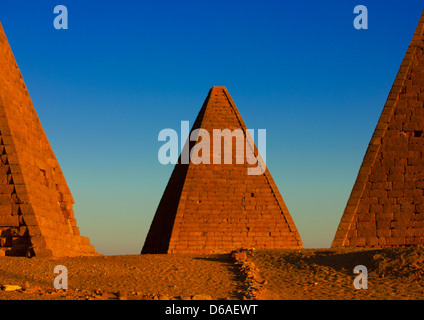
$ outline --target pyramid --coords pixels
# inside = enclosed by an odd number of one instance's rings
[[[5,255],[49,257],[92,255],[97,253],[88,238],[80,236],[73,210],[73,199],[60,167],[38,118],[24,82],[2,27],[0,23],[0,255]]]
[[[331,247],[385,247],[424,244],[424,61],[424,11],[402,63],[368,147]]]
[[[199,254],[226,253],[241,247],[253,247],[257,249],[286,248],[302,248],[301,239],[283,200],[268,170],[262,170],[262,174],[248,174],[248,168],[255,166],[247,163],[247,147],[243,151],[244,163],[237,162],[236,156],[241,154],[234,139],[231,145],[232,151],[232,160],[231,165],[222,160],[223,155],[218,151],[213,151],[213,129],[242,130],[242,140],[246,142],[246,127],[233,101],[225,87],[212,87],[200,111],[191,131],[201,128],[207,130],[210,136],[210,153],[205,152],[210,160],[210,164],[195,164],[191,160],[187,165],[180,158],[174,169],[158,207],[146,239],[141,253],[194,253]],[[258,156],[258,150],[252,140],[248,140],[253,152]],[[189,144],[190,151],[200,139]],[[217,164],[216,157],[220,158],[222,164]],[[223,142],[220,150],[224,150]]]

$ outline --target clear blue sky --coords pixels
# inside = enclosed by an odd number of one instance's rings
[[[227,87],[249,129],[267,129],[267,164],[299,230],[305,247],[329,247],[333,238],[373,131],[424,6],[422,0],[354,1],[350,0],[294,1],[147,1],[18,0],[0,2],[0,18],[40,119],[57,157],[76,201],[74,208],[81,233],[89,237],[99,252],[105,254],[138,254],[141,249],[155,211],[173,168],[159,164],[156,153],[163,143],[157,141],[158,132],[165,128],[178,129],[182,120],[193,122],[211,86],[222,85]],[[369,30],[355,30],[353,8],[358,4],[366,5],[369,12]],[[66,5],[69,12],[69,30],[56,30],[53,26],[55,5]]]

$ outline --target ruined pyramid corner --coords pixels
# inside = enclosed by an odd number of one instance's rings
[[[59,164],[39,120],[3,29],[0,24],[0,183],[0,255],[52,257],[92,255],[98,255],[89,239],[80,235],[74,216],[73,206],[74,200],[70,191]]]

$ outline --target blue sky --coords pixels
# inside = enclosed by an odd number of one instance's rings
[[[295,222],[306,247],[320,248],[330,246],[370,139],[399,67],[423,9],[422,0],[358,1],[347,0],[297,1],[89,1],[74,0],[22,1],[0,1],[0,19],[42,124],[63,170],[76,202],[74,208],[81,233],[89,237],[99,252],[105,254],[136,254],[140,251],[157,206],[173,168],[159,164],[156,153],[163,143],[157,141],[158,132],[165,128],[179,129],[182,120],[193,122],[211,86],[220,85],[227,87],[248,127],[267,130],[267,164]],[[55,5],[66,5],[69,13],[69,30],[56,30],[53,26]],[[368,30],[355,30],[353,7],[367,5],[369,16]]]

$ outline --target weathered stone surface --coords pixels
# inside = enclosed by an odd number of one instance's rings
[[[6,255],[67,256],[89,255],[97,253],[87,240],[80,237],[74,220],[72,206],[74,202],[60,167],[41,125],[10,47],[0,24],[0,240],[0,248]]]
[[[424,244],[424,227],[422,223],[424,215],[424,65],[424,11],[408,49],[370,142],[357,178],[331,247],[382,247]]]
[[[232,164],[215,164],[213,157],[222,157],[221,150],[213,153],[213,129],[241,129],[243,134],[242,139],[246,146],[246,127],[234,103],[225,87],[212,87],[191,131],[200,128],[207,130],[210,136],[210,164],[178,163],[175,167],[159,205],[141,253],[227,253],[241,247],[270,248],[298,248],[302,246],[300,237],[287,208],[268,170],[259,175],[248,175],[248,168],[258,166],[248,164],[245,157],[244,164],[236,164],[236,142],[232,143]],[[199,142],[190,142],[190,150]],[[253,145],[256,155],[258,149]]]

